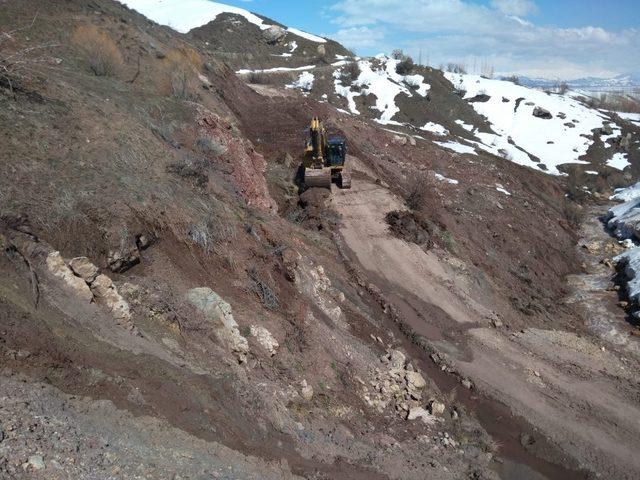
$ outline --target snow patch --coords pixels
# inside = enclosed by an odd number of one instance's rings
[[[592,143],[592,130],[603,126],[606,115],[589,108],[567,95],[551,94],[517,85],[506,81],[486,79],[476,75],[445,73],[446,78],[459,90],[466,92],[464,98],[469,99],[484,93],[490,97],[488,101],[471,103],[476,112],[486,117],[495,132],[505,140],[511,139],[517,146],[539,159],[547,168],[548,174],[561,175],[557,167],[562,164],[571,163],[584,163],[578,159],[585,154]],[[508,150],[515,162],[535,168],[539,168],[531,158],[527,161],[524,155],[516,154],[516,148]],[[535,107],[542,107],[552,114],[551,120],[532,116]],[[566,126],[570,121],[574,124],[573,128]]]
[[[610,167],[621,171],[631,164],[630,163],[627,158],[627,153],[615,153],[611,159],[607,160],[606,165]]]
[[[309,66],[295,67],[276,67],[268,69],[256,69],[258,70],[243,69],[236,71],[236,75],[237,74],[243,75],[253,73],[272,73],[277,72],[296,71],[300,71],[311,70],[317,68],[313,65],[307,65]]]
[[[165,25],[181,33],[186,33],[195,28],[205,25],[214,20],[221,14],[228,13],[241,16],[264,31],[272,26],[265,23],[263,19],[244,9],[206,0],[118,0],[123,4],[161,25]]]
[[[440,181],[444,181],[447,183],[455,185],[459,184],[459,181],[454,179],[448,178],[439,173],[435,173],[435,178]]]
[[[496,190],[508,196],[509,196],[513,195],[508,191],[500,184],[496,183],[495,186],[496,186]]]
[[[434,143],[440,146],[454,151],[455,152],[463,154],[476,154],[475,149],[470,146],[461,144],[455,141],[441,142],[436,141]]]
[[[323,38],[298,29],[291,27],[287,27],[287,31],[301,37],[316,43],[326,43],[327,40]]]
[[[446,136],[449,133],[447,129],[443,126],[439,124],[433,122],[429,122],[422,127],[421,126],[421,130],[430,132],[436,135],[442,136]]]
[[[304,90],[302,91],[308,92],[312,90],[315,79],[314,75],[308,71],[304,71],[299,77],[293,84],[286,85],[286,88],[299,89]]]
[[[473,125],[467,124],[462,120],[456,120],[455,123],[460,126],[464,129],[471,132],[476,128]]]

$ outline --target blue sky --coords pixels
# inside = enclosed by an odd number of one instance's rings
[[[470,71],[487,65],[494,67],[497,73],[515,73],[552,78],[575,78],[588,75],[609,76],[625,73],[640,74],[640,0],[615,0],[609,1],[585,0],[320,0],[295,1],[273,0],[223,0],[223,3],[239,6],[274,19],[282,23],[336,39],[361,55],[369,55],[401,48],[435,66],[449,62],[465,63]]]

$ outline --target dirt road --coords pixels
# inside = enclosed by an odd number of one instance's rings
[[[515,332],[500,328],[489,327],[490,305],[483,305],[474,299],[480,298],[465,275],[445,253],[426,252],[418,246],[393,237],[388,230],[385,218],[386,212],[403,208],[402,201],[384,186],[375,182],[375,177],[355,158],[354,169],[360,176],[350,191],[334,191],[333,202],[342,217],[341,234],[345,243],[387,297],[393,302],[406,303],[397,307],[404,313],[408,303],[413,311],[407,322],[419,333],[430,339],[433,347],[450,355],[459,374],[471,379],[479,392],[507,406],[515,416],[525,419],[535,433],[511,433],[529,453],[575,471],[558,473],[531,465],[538,473],[517,469],[519,478],[585,478],[578,470],[587,470],[601,474],[608,478],[631,479],[640,476],[640,406],[638,402],[640,387],[637,380],[638,358],[632,352],[636,347],[614,350],[609,342],[590,333],[586,327],[583,332],[565,331],[560,324],[546,330],[530,328]],[[516,478],[506,468],[502,468],[503,478]]]

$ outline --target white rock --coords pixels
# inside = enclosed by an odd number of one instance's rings
[[[73,290],[76,295],[83,301],[89,303],[92,301],[93,297],[92,293],[85,281],[74,274],[71,270],[65,263],[59,251],[53,251],[47,256],[46,263],[48,270],[55,276],[63,280],[64,283]]]
[[[69,261],[69,266],[74,273],[79,277],[83,279],[87,283],[92,283],[95,279],[98,274],[98,267],[93,264],[87,257],[77,257]]]
[[[301,397],[307,401],[309,401],[312,399],[313,395],[313,390],[312,386],[308,385],[306,379],[305,379],[301,381]]]
[[[432,400],[429,406],[431,414],[435,416],[437,415],[441,415],[444,413],[445,409],[446,408],[444,404],[435,400]]]
[[[426,424],[435,424],[435,417],[423,408],[421,407],[415,407],[410,409],[409,410],[407,420],[414,420],[419,418]]]
[[[415,389],[421,389],[426,387],[426,381],[420,373],[413,371],[407,371],[405,375],[406,380],[409,387]]]
[[[279,343],[277,341],[273,336],[265,327],[261,326],[252,325],[250,328],[251,335],[256,338],[256,341],[264,348],[268,351],[271,356],[273,356],[276,354],[279,347]]]

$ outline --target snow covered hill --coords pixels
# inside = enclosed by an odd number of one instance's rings
[[[343,113],[363,117],[418,141],[428,141],[460,154],[474,155],[489,154],[553,175],[561,175],[576,168],[588,176],[629,171],[638,155],[636,144],[628,138],[630,130],[640,126],[640,119],[631,114],[607,112],[587,107],[574,93],[556,94],[502,80],[484,78],[477,75],[446,73],[427,67],[415,66],[407,72],[398,66],[402,61],[382,54],[372,58],[357,58],[337,42],[285,26],[243,9],[205,0],[120,0],[125,4],[154,21],[189,35],[192,40],[201,42],[201,47],[217,52],[245,81],[271,85],[331,104]],[[632,81],[625,77],[612,82],[621,85]]]
[[[178,1],[164,0],[118,0],[122,3],[142,14],[159,24],[168,26],[181,33],[186,33],[196,28],[215,20],[218,16],[225,13],[237,15],[242,17],[262,30],[267,30],[275,24],[244,9],[206,0],[182,0]],[[289,26],[286,30],[292,34],[317,43],[325,43],[326,39]]]

